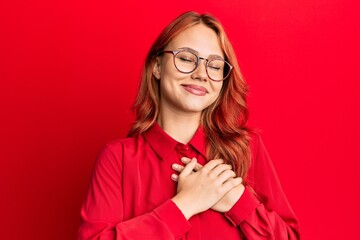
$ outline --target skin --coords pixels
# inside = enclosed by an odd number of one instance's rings
[[[235,178],[231,177],[226,180],[227,181],[222,183],[224,186],[226,182],[234,181],[230,184],[234,184],[234,187],[225,193],[215,204],[210,207],[213,210],[224,213],[230,210],[238,200],[244,192],[245,188],[243,184],[241,184],[242,180],[241,178]],[[196,159],[191,159],[184,157],[180,160],[186,165],[185,167],[178,164],[173,164],[172,168],[182,174],[184,169],[190,164],[192,160],[196,162]],[[209,165],[213,161],[218,161],[213,159],[212,161],[208,162],[204,167],[198,163],[196,163],[190,174],[200,171],[204,171],[205,167]],[[235,176],[235,173],[231,169],[231,165],[221,164],[222,166],[225,165],[223,168],[224,172],[221,173],[223,174],[226,170],[229,175]],[[179,176],[174,173],[171,177],[174,181],[179,182]],[[211,178],[211,176],[216,170],[215,168],[213,172],[205,170],[205,174],[208,174]],[[196,181],[190,184],[198,184]],[[221,161],[223,159],[217,159]],[[187,172],[184,174],[188,174]],[[179,193],[179,186],[178,191]],[[220,176],[217,177],[220,178]],[[180,187],[180,182],[179,185]]]
[[[178,71],[173,64],[173,54],[165,54],[157,58],[153,70],[153,74],[160,84],[160,111],[157,121],[164,131],[177,141],[184,143],[189,142],[199,126],[202,111],[210,105],[216,100],[220,93],[223,83],[210,80],[207,75],[204,61],[202,61],[196,70],[189,74],[185,74]],[[185,166],[175,164],[171,167],[180,174],[173,174],[171,178],[178,182],[177,193],[172,200],[180,208],[187,220],[194,215],[212,208],[214,210],[221,212],[225,212],[231,209],[231,208],[241,196],[244,190],[241,178],[237,178],[232,170],[230,165],[224,164],[222,159],[215,159],[202,166],[195,159],[181,158]],[[215,57],[225,58],[216,34],[213,30],[202,24],[198,24],[185,30],[177,36],[166,46],[165,50],[174,50],[184,48],[189,48],[197,52],[198,56],[210,59]]]
[[[160,83],[160,112],[157,121],[164,130],[166,132],[176,140],[183,143],[187,143],[195,132],[200,122],[201,112],[207,107],[215,101],[219,94],[223,84],[222,82],[215,82],[210,80],[207,75],[204,61],[201,61],[200,65],[195,71],[190,74],[185,74],[178,71],[173,64],[173,54],[164,54],[159,57],[154,65],[153,73],[155,77]],[[178,35],[166,46],[165,50],[173,50],[183,48],[190,48],[198,52],[198,56],[209,58],[214,55],[224,57],[222,50],[218,41],[216,33],[211,29],[201,24],[189,28]],[[187,91],[183,86],[193,85],[205,88],[208,92],[203,96],[198,96]],[[203,43],[206,38],[206,44]],[[173,126],[177,126],[175,129]]]

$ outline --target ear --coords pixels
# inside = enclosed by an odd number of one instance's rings
[[[160,61],[159,57],[156,57],[153,65],[153,73],[154,77],[158,80],[160,80],[161,72]]]

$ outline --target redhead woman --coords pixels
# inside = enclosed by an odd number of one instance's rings
[[[194,12],[187,12],[178,17],[162,31],[147,55],[140,89],[134,106],[136,118],[127,138],[113,141],[105,146],[98,158],[91,180],[89,190],[81,211],[82,223],[79,230],[79,239],[207,239],[299,239],[298,222],[284,194],[273,166],[260,137],[248,129],[246,125],[248,114],[246,103],[247,86],[241,75],[234,51],[220,23],[213,17],[206,14],[200,15]]]

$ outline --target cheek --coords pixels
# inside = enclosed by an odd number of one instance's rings
[[[213,90],[211,99],[210,100],[211,103],[209,104],[212,104],[217,101],[220,96],[220,95],[222,88],[223,85],[221,84],[217,84],[219,85],[214,86],[212,90]]]
[[[161,79],[166,78],[172,78],[176,77],[176,76],[178,72],[174,65],[172,61],[172,59],[164,59],[161,64]]]
[[[218,82],[220,83],[214,83],[213,88],[213,90],[217,97],[219,96],[223,86],[223,82]]]
[[[162,81],[167,84],[171,84],[171,85],[175,84],[175,85],[180,81],[187,78],[187,75],[180,72],[175,69],[175,68],[168,67],[164,69],[163,69],[161,73],[160,81]]]

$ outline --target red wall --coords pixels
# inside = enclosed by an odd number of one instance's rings
[[[360,22],[358,5],[345,0],[263,1],[259,0],[245,1],[158,1],[91,1],[3,1],[0,5],[0,103],[1,109],[0,142],[0,217],[1,239],[74,239],[79,221],[79,209],[85,193],[93,163],[100,148],[109,140],[125,136],[132,118],[129,110],[137,90],[142,63],[151,43],[163,27],[172,19],[184,10],[208,11],[217,16],[223,23],[236,50],[243,73],[250,86],[249,104],[251,113],[251,125],[261,129],[264,141],[273,160],[288,197],[300,220],[304,239],[355,239],[359,208],[359,174],[360,112],[359,36]]]

